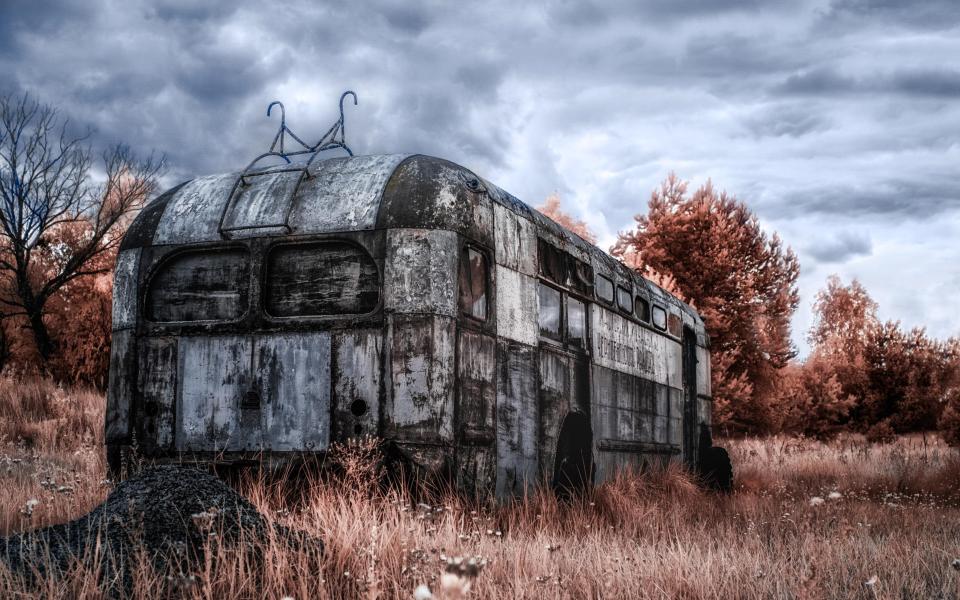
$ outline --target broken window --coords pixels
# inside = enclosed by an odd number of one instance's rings
[[[572,297],[567,296],[567,342],[582,348],[586,347],[586,312],[584,303]]]
[[[681,332],[681,319],[679,315],[675,313],[671,312],[668,316],[668,330],[670,334],[680,338]]]
[[[249,255],[245,249],[219,249],[179,253],[163,264],[152,278],[148,288],[146,312],[149,320],[157,322],[225,321],[239,319],[248,309],[249,272]]]
[[[379,304],[380,286],[378,269],[372,258],[359,247],[344,243],[281,244],[272,249],[267,257],[264,297],[264,306],[267,313],[277,317],[308,316],[354,315],[369,313]]]
[[[608,304],[612,304],[614,300],[614,286],[612,280],[602,275],[597,275],[596,280],[596,294],[598,298]]]
[[[655,304],[652,311],[653,321],[654,326],[659,329],[665,330],[667,326],[667,320],[666,311],[661,307]]]
[[[466,315],[482,321],[487,319],[487,290],[488,272],[486,255],[478,249],[468,246],[462,255],[460,274],[460,303],[461,311]]]
[[[617,286],[617,301],[620,309],[628,313],[633,313],[633,297],[630,290],[621,286]]]
[[[649,302],[645,299],[639,296],[636,296],[635,301],[635,315],[642,321],[649,322],[650,318],[650,309]]]
[[[560,340],[562,336],[561,323],[561,295],[560,291],[551,287],[541,283],[539,286],[539,326],[541,335],[555,339]]]

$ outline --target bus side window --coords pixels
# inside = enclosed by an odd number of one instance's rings
[[[650,318],[650,307],[648,301],[640,296],[636,296],[635,301],[635,314],[642,322],[649,322]]]
[[[484,322],[487,317],[487,300],[488,268],[486,254],[471,246],[467,246],[462,255],[460,273],[460,309],[465,315]]]
[[[628,313],[633,313],[633,297],[630,290],[621,286],[617,286],[617,301],[620,309]]]
[[[561,295],[560,291],[542,283],[538,285],[539,305],[539,326],[541,335],[556,340],[562,340],[561,321]]]
[[[584,348],[586,345],[586,312],[584,303],[572,297],[567,296],[567,340],[569,344]]]
[[[665,309],[657,305],[654,304],[652,313],[654,326],[658,329],[663,330],[667,329],[667,315]]]
[[[608,278],[602,275],[597,275],[595,289],[597,297],[605,303],[608,304],[613,304],[614,300],[614,286],[612,281]]]

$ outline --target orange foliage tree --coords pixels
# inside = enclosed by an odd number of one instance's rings
[[[597,240],[596,235],[583,220],[576,219],[561,209],[561,200],[558,194],[551,194],[543,203],[535,209],[562,226],[575,233],[585,240],[592,244],[596,244]]]
[[[620,234],[612,252],[615,256],[628,259],[643,272],[654,272],[670,278],[675,293],[696,307],[704,319],[711,338],[711,360],[715,418],[718,425],[739,432],[757,432],[771,429],[775,420],[768,404],[779,373],[795,354],[790,338],[790,319],[799,302],[796,282],[799,272],[799,264],[792,250],[784,246],[778,235],[766,236],[757,219],[743,203],[723,192],[717,192],[709,182],[688,195],[688,184],[671,174],[651,196],[647,214],[635,216],[636,229]]]

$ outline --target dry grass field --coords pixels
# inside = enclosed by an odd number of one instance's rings
[[[736,492],[726,496],[703,492],[679,468],[623,478],[599,487],[589,499],[567,505],[541,494],[495,510],[472,506],[453,498],[425,506],[372,486],[363,446],[340,451],[346,474],[334,480],[298,482],[250,481],[241,485],[244,493],[269,519],[322,537],[327,551],[292,550],[273,539],[259,542],[263,560],[255,561],[210,537],[212,550],[194,573],[160,572],[146,565],[136,570],[133,590],[136,597],[257,598],[405,598],[424,597],[456,598],[960,598],[960,455],[934,438],[917,436],[872,446],[853,436],[829,444],[786,438],[729,442],[737,476]],[[4,535],[77,518],[103,500],[110,490],[101,453],[102,396],[94,393],[62,391],[43,381],[14,382],[0,381],[0,533]],[[98,598],[104,595],[96,574],[80,566],[67,573],[27,583],[0,567],[0,598]]]

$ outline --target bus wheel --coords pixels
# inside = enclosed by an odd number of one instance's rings
[[[713,447],[707,448],[702,467],[704,480],[708,486],[718,491],[725,492],[731,492],[733,485],[733,468],[731,460],[727,451],[724,447]]]
[[[552,487],[557,496],[563,499],[568,499],[589,490],[592,485],[593,473],[592,448],[592,433],[587,416],[578,410],[567,415],[563,422],[558,440]]]
[[[106,457],[108,469],[108,477],[115,482],[119,482],[123,474],[122,471],[122,449],[120,444],[106,444]]]

